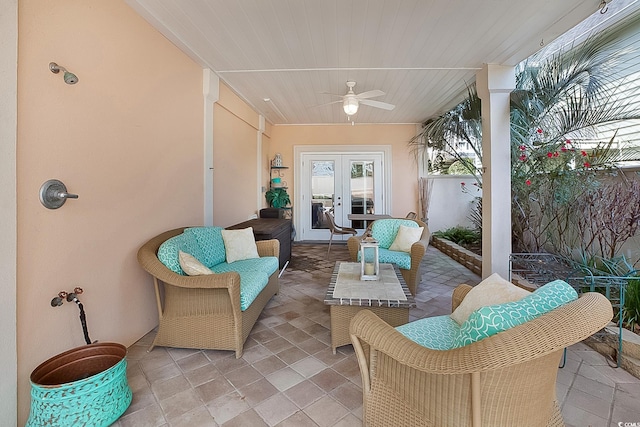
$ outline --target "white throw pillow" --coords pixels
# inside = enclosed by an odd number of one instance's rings
[[[389,250],[407,252],[411,252],[411,246],[418,241],[419,241],[425,227],[409,227],[402,225],[400,225],[395,239],[391,245],[390,244]]]
[[[450,316],[456,322],[461,325],[467,320],[471,313],[481,307],[517,301],[527,296],[530,292],[517,286],[506,280],[495,272],[470,290],[463,300]]]
[[[186,253],[182,251],[179,251],[179,262],[180,266],[185,273],[190,276],[205,275],[214,274],[214,272],[204,265],[196,258],[190,254]]]
[[[255,258],[259,258],[252,227],[248,227],[248,228],[236,230],[221,230],[222,236],[224,242],[226,254],[226,259],[227,263],[231,263],[235,261]]]

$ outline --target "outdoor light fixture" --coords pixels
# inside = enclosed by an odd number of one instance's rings
[[[348,115],[346,116],[351,116],[357,113],[359,105],[358,100],[354,97],[348,95],[344,97],[343,106],[344,112]]]
[[[64,82],[70,85],[76,84],[78,81],[78,77],[74,74],[66,70],[64,67],[60,66],[54,62],[50,62],[49,67],[50,71],[55,74],[57,74],[61,71],[65,72],[64,73],[63,76]]]

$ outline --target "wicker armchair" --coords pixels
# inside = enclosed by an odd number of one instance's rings
[[[410,341],[369,311],[360,312],[351,322],[350,332],[362,376],[364,405],[363,424],[369,426],[451,426],[564,426],[556,396],[556,378],[558,366],[564,348],[582,340],[604,327],[612,317],[612,306],[602,294],[588,292],[578,299],[528,322],[464,347],[443,351],[432,350]],[[472,287],[461,284],[454,292],[453,301],[454,309]]]
[[[400,268],[400,271],[411,293],[415,296],[420,279],[420,275],[419,270],[421,261],[425,254],[429,243],[430,233],[428,226],[423,222],[414,218],[412,221],[416,222],[419,227],[425,227],[420,240],[412,245],[410,254],[411,258],[411,269]],[[351,261],[358,262],[358,254],[360,247],[360,243],[364,236],[370,231],[375,221],[370,224],[368,229],[363,235],[351,237],[347,240],[347,244]],[[387,219],[379,221],[389,221]]]
[[[157,345],[170,347],[227,350],[235,350],[237,359],[242,356],[243,345],[258,317],[270,299],[279,290],[278,275],[277,271],[271,275],[266,286],[244,312],[240,308],[240,275],[235,272],[198,276],[182,276],[168,269],[157,257],[158,248],[165,240],[182,233],[185,227],[181,227],[161,234],[151,239],[140,248],[137,255],[139,264],[153,276],[159,319],[158,331],[150,350]],[[279,240],[256,241],[259,256],[279,256]]]

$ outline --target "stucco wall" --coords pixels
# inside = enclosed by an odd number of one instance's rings
[[[292,202],[295,203],[294,196],[293,179],[295,171],[293,147],[297,145],[392,145],[392,164],[391,168],[392,176],[392,216],[404,217],[410,211],[417,212],[418,207],[417,172],[417,165],[408,147],[408,142],[415,134],[415,125],[320,125],[292,126],[280,125],[272,127],[272,135],[268,158],[273,158],[276,152],[282,154],[284,164],[292,167],[285,172],[283,180],[287,181]],[[269,184],[267,178],[265,185]]]
[[[166,229],[203,222],[203,123],[202,70],[121,1],[109,0],[35,0],[19,3],[17,192],[18,196],[18,288],[17,299],[18,343],[18,401],[19,425],[24,425],[29,407],[29,374],[39,363],[60,352],[84,344],[76,305],[68,303],[53,309],[49,302],[59,291],[81,286],[85,291],[81,298],[86,310],[90,335],[93,340],[120,342],[128,346],[158,324],[151,279],[136,263],[136,251],[144,241]],[[69,201],[58,210],[44,209],[38,198],[41,183],[52,178],[61,179],[79,199]],[[53,75],[47,67],[52,60],[78,75],[79,82],[72,86],[65,84],[61,75]]]

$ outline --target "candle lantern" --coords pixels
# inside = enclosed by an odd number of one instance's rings
[[[378,241],[370,237],[365,237],[360,244],[360,258],[361,266],[360,279],[364,281],[379,280],[380,271],[379,270],[379,246]]]

